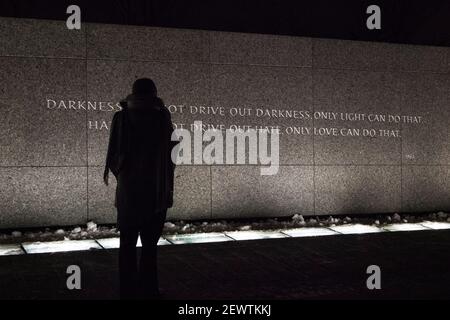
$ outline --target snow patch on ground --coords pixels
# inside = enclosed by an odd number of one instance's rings
[[[290,217],[259,219],[192,221],[186,222],[182,220],[176,221],[169,221],[164,224],[163,235],[173,235],[191,233],[227,232],[236,231],[265,230],[278,230],[307,227],[332,227],[354,223],[352,224],[372,225],[381,227],[393,222],[400,223],[418,223],[426,221],[450,222],[450,214],[442,212],[420,215],[401,215],[397,213],[390,215],[381,215],[369,217],[364,216],[348,217],[337,217],[321,215],[305,218],[300,214],[295,214]],[[115,226],[107,225],[100,226],[90,220],[85,226],[74,226],[67,228],[56,228],[52,229],[48,228],[35,230],[14,230],[7,232],[0,230],[0,243],[5,244],[33,241],[79,240],[118,237],[120,233]]]

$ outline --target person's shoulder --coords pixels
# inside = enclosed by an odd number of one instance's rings
[[[159,110],[161,115],[166,119],[171,119],[171,114],[167,107],[165,106],[164,102],[161,98],[157,97],[156,99],[158,107]]]
[[[112,119],[112,124],[117,123],[122,121],[125,110],[126,109],[122,109],[122,110],[114,112]]]
[[[160,109],[161,113],[164,117],[170,118],[171,116],[171,114],[169,110],[164,106],[163,105]]]
[[[162,121],[168,125],[172,125],[171,113],[170,112],[166,107],[162,107],[160,110],[161,118]]]
[[[126,108],[122,108],[121,110],[117,111],[113,114],[113,117],[122,117],[125,112],[126,112]]]

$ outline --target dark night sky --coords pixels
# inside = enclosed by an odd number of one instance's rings
[[[97,0],[60,0],[56,1],[42,0],[0,0],[0,16],[6,16],[64,20],[67,16],[65,12],[68,5],[77,4],[82,8],[82,21],[107,23],[159,26],[213,30],[248,32],[360,40],[450,46],[450,0],[419,1],[409,0],[315,0],[311,1],[263,0],[221,0]],[[365,26],[367,16],[366,9],[369,4],[378,4],[382,10],[382,30],[368,31]]]

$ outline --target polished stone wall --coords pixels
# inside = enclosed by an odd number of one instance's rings
[[[280,126],[280,169],[276,176],[260,176],[259,165],[185,165],[177,167],[175,207],[168,212],[171,219],[195,219],[286,216],[295,214],[314,215],[359,214],[450,210],[450,48],[293,37],[114,25],[82,24],[82,30],[67,30],[64,21],[0,18],[0,108],[3,119],[0,129],[0,228],[80,224],[90,220],[111,224],[115,219],[113,199],[115,185],[103,186],[102,174],[110,122],[118,101],[129,93],[132,82],[139,77],[150,77],[156,81],[160,95],[171,109],[174,123],[188,125],[199,119],[207,124]],[[230,116],[231,108],[294,110],[309,113],[312,117],[301,119],[284,117]],[[421,117],[420,123],[404,121],[354,121],[319,117],[322,112],[341,114],[348,117],[354,114]],[[327,131],[333,128],[377,132],[375,137],[362,136],[307,134],[289,134],[287,130],[300,127]],[[194,112],[201,106],[225,109],[225,116]],[[398,136],[380,136],[379,131],[399,132]]]

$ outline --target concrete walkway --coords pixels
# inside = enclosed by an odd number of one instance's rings
[[[166,299],[337,299],[450,298],[450,230],[428,230],[409,232],[392,232],[316,237],[289,238],[159,246],[160,286]],[[117,271],[117,249],[59,253],[9,256],[0,256],[0,299],[116,299],[118,286]],[[66,268],[70,265],[79,265],[82,272],[82,289],[69,291],[66,287]],[[366,267],[374,264],[381,267],[381,290],[367,290],[366,285]]]

